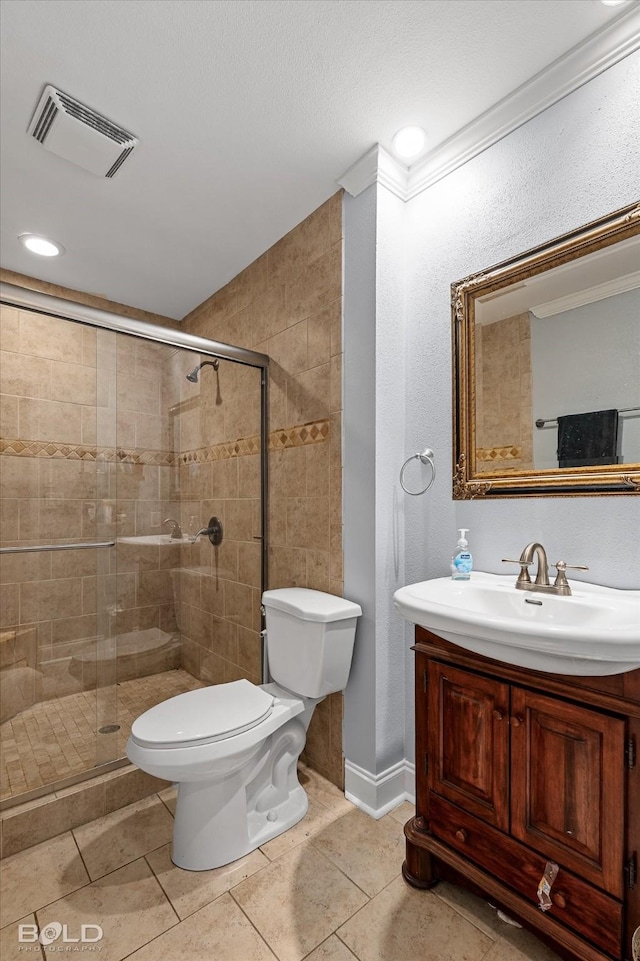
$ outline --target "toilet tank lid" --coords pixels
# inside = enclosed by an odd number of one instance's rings
[[[358,604],[337,596],[323,592],[309,589],[292,587],[272,590],[264,592],[262,596],[262,602],[264,607],[286,612],[303,620],[319,622],[332,622],[360,616],[363,611]]]

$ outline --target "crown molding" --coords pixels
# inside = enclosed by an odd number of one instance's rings
[[[640,48],[640,6],[635,2],[633,7],[566,53],[460,130],[408,169],[378,144],[372,148],[344,174],[338,183],[354,197],[371,184],[378,182],[406,201],[411,199],[604,71]]]
[[[640,287],[640,270],[600,284],[529,308],[534,315],[541,319],[553,316],[575,308],[599,301]]]
[[[640,10],[636,6],[572,49],[482,114],[409,169],[408,200],[423,191],[480,153],[636,50],[640,48]]]
[[[403,201],[408,200],[408,184],[409,168],[395,158],[379,144],[376,144],[354,164],[353,164],[337,182],[342,187],[354,198],[373,183],[379,183],[384,186]]]

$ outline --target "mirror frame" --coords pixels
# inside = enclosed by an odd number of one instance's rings
[[[565,496],[640,493],[640,463],[590,467],[535,470],[476,472],[475,305],[477,298],[521,282],[535,275],[640,234],[640,204],[633,204],[508,260],[451,284],[453,363],[453,500],[483,497]]]

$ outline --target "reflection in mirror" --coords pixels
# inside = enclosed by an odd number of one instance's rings
[[[631,492],[640,478],[640,208],[627,208],[614,215],[453,286],[456,475],[454,497],[501,494]]]

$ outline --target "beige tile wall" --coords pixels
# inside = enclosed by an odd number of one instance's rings
[[[0,314],[1,331],[0,378],[3,441],[55,441],[55,456],[37,456],[13,445],[20,456],[2,456],[0,479],[2,506],[2,545],[46,543],[96,538],[97,527],[96,506],[97,479],[95,458],[88,463],[79,457],[69,462],[61,452],[65,444],[80,451],[83,444],[95,445],[97,392],[96,361],[97,341],[95,331],[52,318],[47,329],[47,318],[2,306]],[[57,554],[41,553],[3,556],[0,567],[2,598],[1,626],[8,631],[34,629],[37,639],[38,698],[46,696],[47,685],[56,670],[60,644],[95,635],[97,631],[95,579],[98,562],[95,551],[71,551]],[[43,667],[45,663],[52,673],[44,677]],[[69,678],[69,688],[78,683]]]
[[[342,407],[341,386],[342,356],[341,325],[342,299],[342,196],[339,192],[208,300],[185,317],[182,325],[188,332],[258,350],[271,356],[270,393],[269,587],[305,586],[341,595],[343,588],[342,571],[341,438]],[[309,731],[306,753],[308,763],[339,785],[343,785],[342,732],[342,694],[329,697],[317,709]],[[299,428],[313,422],[325,428],[317,443],[305,443]],[[240,635],[255,656],[257,618],[254,607],[253,632],[247,623]],[[220,469],[220,487],[236,483],[233,464]],[[278,440],[289,431],[290,443]],[[238,458],[238,471],[243,470],[242,459]]]
[[[37,702],[37,638],[35,628],[14,629],[7,631],[0,631],[0,724]]]
[[[2,306],[1,315],[0,389],[2,393],[1,533],[4,546],[106,540],[161,531],[161,521],[170,509],[170,468],[152,462],[167,453],[169,417],[163,406],[161,371],[168,349],[75,323]],[[37,700],[60,696],[90,686],[115,682],[114,665],[84,659],[79,655],[95,647],[95,639],[156,628],[172,636],[176,630],[170,567],[179,566],[179,550],[119,545],[115,552],[86,550],[4,555],[0,567],[2,598],[1,627],[7,631],[33,629],[37,638]],[[178,665],[178,650],[166,648],[163,669]],[[129,657],[127,665],[128,676],[137,668]],[[149,664],[137,665],[145,674]]]
[[[531,382],[530,329],[529,312],[487,325],[478,325],[476,329],[476,470],[480,473],[495,470],[524,470],[533,468],[533,439]]]
[[[90,540],[117,540],[116,551],[75,551],[3,555],[0,575],[2,593],[3,689],[21,682],[20,697],[11,702],[16,711],[29,701],[41,700],[96,686],[105,689],[105,710],[114,711],[106,689],[118,681],[176,667],[181,655],[173,639],[183,632],[185,668],[212,683],[246,677],[260,681],[260,542],[254,538],[260,533],[260,370],[222,361],[219,376],[206,367],[197,386],[187,382],[186,375],[201,358],[197,354],[3,306],[0,370],[3,415],[1,480],[3,546]],[[161,521],[173,516],[187,532],[205,526],[213,513],[222,519],[226,537],[218,550],[203,538],[194,546],[183,540],[160,545],[138,542],[138,537],[170,531]],[[95,655],[95,638],[118,636],[118,660],[102,662]],[[35,663],[26,665],[15,638],[29,630],[35,639]],[[132,655],[137,639],[147,640],[160,639],[159,651]]]
[[[260,370],[221,359],[218,372],[208,366],[201,370],[198,384],[187,382],[186,375],[200,360],[199,356],[182,352],[174,357],[170,380],[180,401],[172,410],[172,431],[177,458],[173,475],[178,518],[185,533],[206,527],[211,517],[217,517],[223,525],[223,542],[217,548],[203,535],[195,545],[183,544],[181,552],[179,620],[182,638],[182,667],[208,683],[222,683],[245,677],[259,684],[261,674],[260,651],[261,512],[260,505]]]

